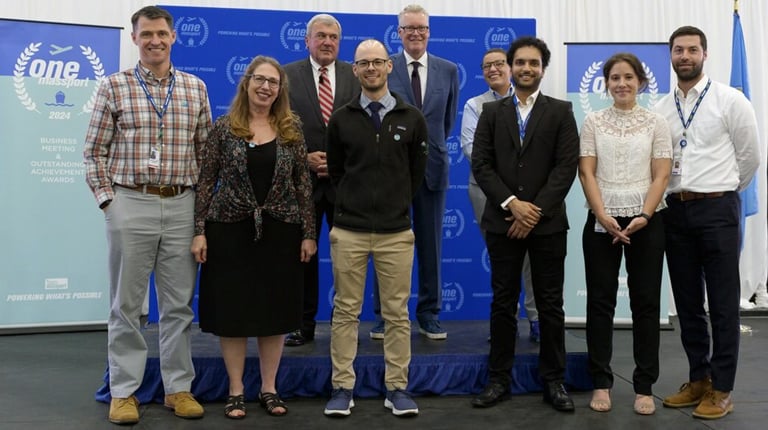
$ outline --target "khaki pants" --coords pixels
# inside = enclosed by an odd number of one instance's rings
[[[411,356],[409,311],[407,307],[411,289],[411,277],[414,247],[414,236],[411,230],[388,234],[382,234],[350,231],[334,226],[329,235],[335,285],[333,320],[331,327],[331,357],[333,368],[332,387],[353,390],[355,383],[353,364],[357,351],[359,320],[363,301],[368,260],[372,256],[379,284],[382,310],[382,317],[385,322],[384,346],[385,372],[385,383],[387,390],[406,389],[408,381],[408,368]]]

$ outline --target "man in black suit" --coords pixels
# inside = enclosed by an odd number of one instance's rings
[[[540,94],[539,86],[550,57],[550,52],[543,40],[523,36],[512,43],[507,53],[515,89],[513,97],[485,104],[477,125],[472,156],[472,171],[487,200],[480,226],[486,230],[486,243],[490,258],[493,299],[491,306],[491,340],[489,360],[490,379],[483,392],[471,401],[476,408],[492,406],[509,394],[517,328],[516,312],[520,288],[521,270],[526,251],[530,259],[534,294],[539,312],[541,339],[539,369],[544,388],[544,400],[560,411],[574,411],[574,405],[564,387],[565,355],[563,298],[564,265],[568,224],[564,200],[576,176],[579,148],[578,132],[570,103]]]
[[[308,58],[285,65],[290,87],[289,93],[291,108],[300,116],[307,149],[309,166],[313,183],[313,198],[315,206],[317,230],[319,233],[324,214],[329,230],[333,223],[335,191],[328,177],[324,137],[329,114],[350,101],[360,90],[359,82],[354,76],[351,65],[337,60],[341,35],[341,24],[332,16],[327,14],[318,14],[311,18],[307,25],[305,42],[310,54]],[[304,313],[302,327],[286,337],[285,346],[299,346],[314,339],[316,314],[318,309],[319,275],[318,254],[315,254],[305,268],[303,305]]]

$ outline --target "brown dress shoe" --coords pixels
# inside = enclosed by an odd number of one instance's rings
[[[116,424],[134,424],[139,422],[139,413],[138,408],[139,402],[135,396],[131,396],[127,398],[112,398],[110,403],[109,416],[109,421]]]
[[[697,418],[706,419],[717,419],[726,415],[732,411],[734,406],[729,392],[725,392],[714,390],[707,393],[693,412],[692,415]]]
[[[164,404],[168,409],[173,409],[176,416],[188,419],[201,418],[204,414],[204,409],[194,398],[190,392],[180,392],[165,396]]]
[[[678,393],[667,397],[663,400],[663,404],[665,407],[676,408],[695,406],[699,404],[706,393],[712,390],[712,383],[710,378],[702,380],[684,383],[681,387]]]

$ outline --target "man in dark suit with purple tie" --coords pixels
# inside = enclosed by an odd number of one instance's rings
[[[426,51],[430,33],[428,12],[420,5],[408,5],[400,12],[398,18],[398,33],[403,43],[403,52],[392,56],[393,70],[388,79],[388,85],[391,91],[397,93],[408,103],[419,108],[427,121],[428,133],[428,157],[425,178],[413,201],[413,227],[415,236],[418,268],[418,300],[416,312],[420,333],[433,340],[446,339],[448,333],[440,326],[439,316],[442,300],[441,258],[442,250],[442,227],[448,184],[449,162],[446,141],[452,130],[457,114],[459,93],[458,70],[454,63],[430,54]],[[384,325],[380,322],[370,333],[372,339],[383,339]],[[380,309],[377,289],[375,289],[374,311],[379,317]]]
[[[284,67],[288,77],[291,109],[297,113],[301,119],[313,184],[313,198],[315,206],[317,230],[319,233],[324,215],[329,229],[333,223],[335,191],[328,177],[324,138],[328,119],[331,113],[351,100],[360,90],[359,82],[354,76],[351,65],[337,60],[341,35],[341,25],[333,16],[326,14],[318,14],[311,18],[307,25],[305,42],[310,54],[308,58],[288,64]],[[318,253],[314,255],[306,267],[304,283],[304,315],[302,327],[287,336],[285,342],[285,346],[299,346],[314,339],[316,314],[318,309],[319,277]]]

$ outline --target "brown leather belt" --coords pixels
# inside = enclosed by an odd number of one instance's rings
[[[150,185],[126,186],[118,184],[115,184],[116,186],[138,192],[155,195],[162,197],[174,197],[181,194],[190,187],[178,185]]]
[[[702,193],[696,192],[684,191],[682,192],[669,194],[669,196],[677,200],[684,201],[703,199],[718,198],[724,196],[726,192],[718,192]]]

